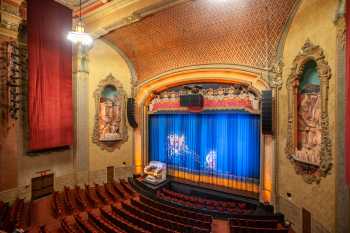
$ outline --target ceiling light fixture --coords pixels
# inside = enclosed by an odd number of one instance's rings
[[[82,5],[81,0],[80,1],[80,6],[79,19],[77,24],[76,25],[74,30],[69,32],[67,36],[67,39],[73,43],[76,44],[81,44],[85,46],[89,46],[93,43],[93,39],[90,34],[85,32],[85,29],[84,24],[82,20]]]

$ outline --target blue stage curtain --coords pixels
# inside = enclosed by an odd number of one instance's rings
[[[182,113],[160,114],[150,115],[149,128],[149,152],[150,160],[161,161],[167,163],[169,169],[175,170],[197,175],[197,179],[200,180],[200,176],[212,177],[213,181],[209,183],[215,184],[215,178],[223,178],[226,180],[233,180],[243,183],[248,183],[259,184],[260,166],[260,116],[243,112],[231,111],[216,112],[194,113]]]

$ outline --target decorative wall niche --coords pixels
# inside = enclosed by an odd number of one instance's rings
[[[97,144],[103,150],[112,151],[120,147],[120,145],[127,141],[128,137],[127,133],[127,129],[125,116],[125,112],[126,94],[123,88],[121,83],[117,80],[110,74],[103,80],[99,84],[97,89],[94,93],[94,95],[96,106],[95,122],[93,138],[93,142]]]
[[[322,48],[313,44],[308,39],[300,52],[294,60],[290,75],[287,81],[288,97],[288,126],[286,152],[288,159],[292,162],[295,167],[297,174],[302,175],[305,181],[310,184],[314,182],[319,183],[321,178],[326,176],[329,172],[332,165],[331,146],[331,142],[329,134],[328,103],[328,96],[329,80],[331,77],[331,70],[325,58]]]

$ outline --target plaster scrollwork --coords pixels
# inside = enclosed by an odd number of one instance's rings
[[[343,49],[345,49],[346,37],[346,26],[345,17],[340,17],[336,19],[334,23],[335,23],[337,30],[337,38],[338,46]]]
[[[103,150],[111,152],[120,147],[124,143],[128,140],[128,134],[126,122],[126,100],[127,96],[125,92],[121,83],[115,78],[110,74],[103,80],[99,84],[97,88],[94,93],[96,111],[95,116],[94,132],[92,140],[96,144]]]
[[[281,88],[283,84],[282,73],[283,67],[284,65],[282,61],[280,61],[272,65],[271,70],[272,74],[273,73],[270,79],[270,84],[271,88],[281,89]]]
[[[329,79],[331,78],[331,69],[327,62],[322,47],[312,44],[310,40],[307,40],[296,58],[294,59],[290,74],[286,83],[288,92],[288,116],[287,141],[285,149],[288,158],[293,164],[298,174],[302,175],[305,181],[310,184],[314,182],[319,183],[322,177],[325,177],[330,172],[332,165],[331,141],[329,133],[328,100]],[[318,162],[313,164],[305,160],[299,160],[297,155],[301,150],[298,146],[298,134],[300,133],[298,130],[299,115],[298,90],[304,71],[305,65],[311,61],[315,62],[319,80],[319,84],[320,108],[320,117],[318,122],[320,122],[320,143],[321,143],[319,151],[317,149]]]

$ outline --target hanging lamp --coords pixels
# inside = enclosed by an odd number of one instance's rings
[[[73,43],[76,44],[81,44],[85,46],[89,46],[93,43],[93,39],[90,34],[85,32],[85,29],[84,24],[82,20],[82,5],[81,0],[80,1],[79,20],[74,29],[74,30],[69,32],[67,36],[67,39]]]

